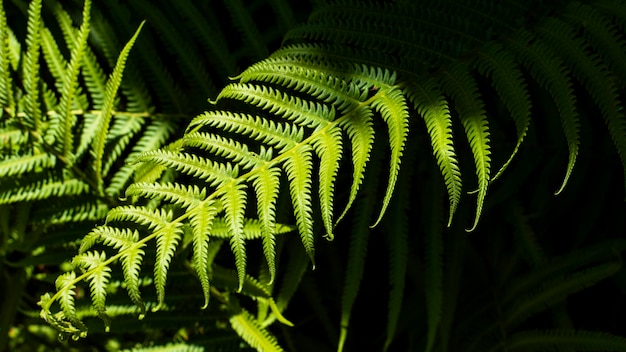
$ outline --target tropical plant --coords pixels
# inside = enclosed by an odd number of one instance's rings
[[[619,315],[598,314],[583,307],[593,302],[597,311],[623,312],[625,283],[621,255],[626,250],[623,194],[626,165],[626,121],[623,110],[626,54],[626,5],[621,1],[511,1],[504,3],[473,1],[322,1],[303,5],[279,0],[202,4],[143,0],[66,3],[36,0],[26,4],[19,0],[0,6],[0,142],[4,157],[0,164],[0,218],[3,285],[15,286],[2,292],[2,346],[18,351],[45,348],[152,351],[187,351],[241,349],[314,351],[362,349],[452,351],[626,350]]]

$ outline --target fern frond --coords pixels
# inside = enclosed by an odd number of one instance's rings
[[[340,125],[347,133],[350,139],[351,143],[353,170],[353,180],[350,189],[350,193],[348,201],[343,211],[338,218],[337,222],[341,221],[351,207],[357,196],[358,191],[364,178],[366,167],[370,157],[374,141],[373,114],[372,110],[365,107],[354,111],[351,115],[351,118],[342,120]]]
[[[101,193],[104,191],[103,186],[103,161],[105,141],[110,125],[111,118],[113,113],[114,104],[118,89],[121,83],[122,74],[125,66],[128,55],[143,26],[143,22],[121,51],[113,71],[107,83],[105,95],[101,114],[96,123],[99,132],[95,135],[91,151],[94,158],[94,171],[98,187]]]
[[[193,241],[193,250],[192,263],[195,271],[200,281],[204,297],[204,309],[208,306],[210,294],[209,277],[209,243],[211,231],[218,209],[213,201],[203,201],[198,203],[192,211],[190,219],[190,223],[192,227]]]
[[[261,167],[266,161],[250,151],[247,146],[231,139],[225,138],[218,135],[200,132],[196,132],[185,135],[183,138],[183,146],[196,147],[213,153],[217,156],[224,157],[229,159],[241,166],[242,169],[249,169]]]
[[[297,125],[309,127],[315,129],[321,128],[325,126],[334,119],[334,109],[329,109],[327,106],[317,103],[306,101],[296,97],[284,94],[270,87],[247,84],[234,83],[227,86],[221,91],[216,100],[227,98],[236,99],[256,106],[266,110],[270,113],[281,116],[286,119],[293,120]]]
[[[481,98],[480,99],[476,80],[471,76],[469,68],[466,65],[460,64],[445,73],[445,78],[442,84],[445,91],[452,96],[455,106],[471,147],[474,158],[476,173],[478,180],[478,189],[476,215],[472,227],[467,231],[473,231],[478,224],[490,179],[490,168],[491,164],[490,151],[490,143],[488,123],[485,115],[484,104]]]
[[[78,267],[90,272],[86,279],[90,281],[89,282],[92,301],[92,306],[96,309],[98,316],[102,318],[105,323],[105,328],[108,332],[110,328],[110,320],[106,314],[106,305],[107,285],[109,282],[111,274],[111,269],[109,266],[102,264],[107,260],[105,252],[87,252],[73,257],[73,264]]]
[[[390,147],[391,147],[390,168],[387,189],[383,200],[381,209],[377,219],[372,226],[376,226],[381,220],[390,201],[397,178],[408,133],[408,124],[409,114],[405,98],[400,90],[396,88],[381,88],[380,92],[376,94],[372,103],[372,107],[379,111],[388,128]]]
[[[24,78],[24,87],[26,94],[24,107],[26,114],[24,117],[23,124],[32,130],[39,131],[43,115],[40,104],[39,94],[40,90],[39,88],[40,80],[39,69],[40,65],[39,63],[41,40],[41,29],[42,25],[41,12],[41,0],[30,1],[28,12],[27,33],[26,40],[27,48],[23,66]]]
[[[312,201],[311,194],[312,154],[310,145],[305,144],[297,148],[293,149],[286,159],[284,165],[285,172],[289,180],[289,188],[297,226],[304,248],[315,268],[314,253],[314,247],[313,224],[311,201]]]
[[[231,316],[229,320],[232,327],[238,335],[252,347],[260,351],[283,351],[283,349],[279,346],[277,341],[273,335],[263,328],[259,324],[252,315],[242,308],[241,311]]]
[[[153,183],[137,182],[130,185],[126,190],[126,197],[136,197],[140,196],[146,198],[159,198],[171,203],[175,203],[180,205],[184,208],[187,208],[197,204],[206,197],[206,189],[200,189],[197,185],[187,186],[176,183]]]
[[[319,174],[319,189],[320,209],[323,223],[326,230],[326,237],[330,240],[334,239],[333,229],[334,225],[333,220],[333,209],[335,188],[334,187],[339,168],[339,163],[343,153],[342,146],[342,130],[338,127],[332,127],[320,131],[316,136],[312,142],[315,151],[320,159]]]
[[[199,157],[194,154],[175,152],[164,150],[147,151],[137,158],[134,162],[149,162],[154,164],[158,164],[170,167],[181,173],[196,177],[205,181],[211,186],[222,185],[237,177],[238,173],[238,169],[237,165],[216,163],[205,158]]]
[[[154,268],[154,280],[157,296],[158,305],[152,309],[153,312],[157,311],[164,305],[165,295],[165,291],[167,275],[170,263],[176,249],[178,243],[182,237],[182,225],[175,223],[169,223],[164,227],[162,228],[156,239],[156,260]]]
[[[445,183],[448,191],[449,205],[448,227],[450,226],[454,214],[460,201],[462,190],[462,179],[454,146],[452,130],[452,122],[448,102],[433,80],[429,80],[419,85],[408,84],[407,89],[407,94],[424,120],[431,140],[431,145]]]
[[[9,157],[0,162],[0,177],[6,177],[24,174],[28,172],[39,171],[46,169],[54,168],[57,162],[57,158],[53,155],[45,153],[40,153],[38,154],[24,155]]]
[[[230,242],[231,249],[235,257],[235,263],[239,279],[239,285],[238,292],[241,291],[245,274],[246,260],[246,256],[245,241],[243,237],[243,231],[245,210],[247,197],[246,190],[247,187],[244,184],[234,183],[224,190],[223,203],[225,218],[229,228]]]
[[[14,89],[12,79],[10,73],[11,61],[11,36],[12,34],[7,24],[7,15],[4,9],[4,5],[0,2],[0,105],[5,109],[9,111],[13,111],[15,106],[14,95]]]
[[[188,127],[187,131],[192,131],[191,128],[202,126],[210,126],[215,127],[227,132],[234,132],[240,134],[245,135],[280,149],[286,150],[294,147],[296,143],[302,141],[304,132],[302,128],[294,127],[289,124],[283,124],[261,118],[256,116],[220,111],[210,111],[193,119]]]
[[[261,232],[263,240],[263,248],[269,272],[270,282],[273,282],[276,274],[275,246],[276,222],[276,204],[279,193],[279,185],[280,169],[275,167],[263,169],[251,178],[257,199],[257,209],[258,217],[261,223]],[[249,233],[249,231],[244,232]]]

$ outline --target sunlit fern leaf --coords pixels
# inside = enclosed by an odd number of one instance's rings
[[[303,62],[302,58],[311,50],[311,46],[292,46],[277,50],[274,54],[267,59],[251,66],[237,77],[243,83],[254,81],[261,81],[272,84],[278,84],[286,88],[300,92],[322,100],[326,103],[333,104],[338,111],[346,112],[356,107],[359,101],[362,101],[367,93],[354,83],[341,78],[334,72],[322,65],[316,65],[312,62]]]
[[[334,125],[318,132],[312,143],[316,153],[320,159],[319,174],[319,188],[320,209],[323,223],[326,230],[326,237],[331,240],[334,238],[333,229],[334,225],[333,220],[333,209],[335,189],[335,182],[339,169],[339,162],[343,153],[342,144],[342,130],[338,127]]]
[[[154,267],[154,282],[157,293],[157,297],[158,305],[151,310],[153,311],[158,311],[164,304],[167,275],[170,263],[176,249],[178,243],[182,237],[182,228],[180,223],[169,223],[162,228],[158,230],[159,232],[156,238],[156,261]]]
[[[235,263],[239,279],[239,286],[238,291],[241,291],[245,274],[246,260],[246,254],[245,241],[243,237],[243,232],[244,220],[247,197],[246,190],[247,188],[245,184],[234,182],[227,187],[222,198],[225,219],[228,226],[230,238],[230,246],[235,258]]]
[[[521,31],[516,37],[509,40],[506,44],[507,49],[511,50],[539,83],[546,88],[554,100],[558,110],[569,150],[569,158],[565,176],[557,194],[563,190],[569,179],[574,167],[578,154],[580,139],[580,126],[576,97],[570,75],[570,71],[558,56],[541,41],[536,41],[533,35],[527,32]],[[531,46],[526,44],[532,42]]]
[[[534,351],[552,349],[556,347],[560,349],[574,349],[578,351],[622,351],[626,349],[626,338],[603,332],[579,330],[531,330],[516,333],[509,335],[506,340],[491,348],[489,351],[500,351],[504,349],[511,352],[518,351]]]
[[[590,95],[596,103],[602,114],[620,158],[626,176],[626,124],[619,94],[619,78],[615,76],[607,65],[597,54],[588,52],[587,43],[579,37],[575,37],[574,28],[563,22],[555,19],[545,21],[540,33],[545,40],[559,50],[575,76],[585,85]]]
[[[311,148],[307,143],[289,152],[284,165],[285,172],[289,180],[289,186],[296,222],[300,236],[306,252],[314,266],[314,245],[312,209],[311,200],[312,153]]]
[[[104,192],[103,183],[103,161],[106,137],[109,130],[111,120],[115,101],[118,89],[121,83],[122,75],[129,53],[143,26],[143,21],[142,23],[131,38],[124,47],[120,53],[113,71],[108,80],[102,109],[101,113],[96,123],[98,127],[97,133],[94,138],[91,151],[94,159],[94,171],[98,187],[100,192]]]
[[[115,172],[112,176],[105,191],[106,195],[119,195],[132,179],[133,173],[139,169],[141,164],[135,164],[136,159],[143,153],[163,146],[174,132],[175,126],[173,122],[165,119],[152,119],[148,124],[139,138],[131,147],[131,151],[126,158],[126,163]],[[154,171],[155,166],[151,165],[149,169]],[[141,174],[137,171],[137,175]]]
[[[478,224],[490,179],[490,166],[491,162],[490,153],[490,145],[489,130],[484,108],[484,104],[480,96],[476,81],[471,75],[470,68],[463,64],[459,64],[444,73],[445,77],[442,82],[442,86],[445,92],[451,95],[471,148],[474,158],[476,173],[478,180],[478,189],[476,215],[472,226],[468,231],[474,230]]]
[[[279,123],[255,116],[248,115],[223,111],[210,111],[193,119],[186,131],[192,131],[202,126],[210,126],[218,128],[226,132],[233,132],[248,136],[279,149],[285,150],[293,147],[303,139],[304,132],[302,128],[294,127],[290,124]]]
[[[408,124],[409,114],[405,98],[400,90],[391,86],[390,88],[381,88],[379,92],[374,97],[372,103],[373,108],[379,111],[388,128],[390,148],[391,148],[390,167],[387,189],[384,198],[381,203],[382,205],[379,215],[373,226],[376,226],[381,220],[390,201],[396,182],[409,129]]]
[[[260,351],[270,352],[275,351],[283,351],[275,337],[265,329],[263,329],[253,316],[242,308],[238,313],[232,315],[229,320],[232,328],[238,335],[252,347]]]
[[[270,282],[273,282],[276,274],[275,245],[276,223],[275,219],[276,215],[276,203],[279,193],[280,178],[281,170],[276,167],[269,167],[261,170],[251,178],[257,199],[257,211],[258,217],[261,223],[261,235],[263,239],[263,249],[269,272]],[[251,231],[244,231],[245,234]]]
[[[39,130],[43,114],[41,110],[39,95],[39,84],[40,80],[39,69],[40,67],[39,58],[41,42],[41,29],[42,25],[41,12],[41,0],[30,1],[28,11],[27,34],[26,39],[27,49],[23,67],[24,81],[23,83],[26,94],[24,107],[26,114],[22,119],[22,124],[30,129]]]
[[[217,100],[225,98],[231,98],[246,102],[266,110],[271,113],[293,121],[300,126],[305,126],[316,129],[324,126],[334,119],[334,110],[329,108],[325,105],[311,102],[292,96],[283,93],[270,87],[264,86],[259,86],[248,84],[234,83],[225,87],[218,96]]]
[[[441,91],[436,85],[435,80],[429,80],[418,84],[407,84],[407,94],[424,120],[431,140],[431,145],[445,183],[447,188],[449,201],[449,207],[448,226],[450,226],[462,194],[462,182],[461,173],[458,164],[458,159],[455,151],[452,130],[452,122],[448,102]]]
[[[201,202],[197,201],[193,204],[195,207],[191,209],[190,223],[192,228],[193,240],[193,250],[192,263],[195,271],[198,276],[203,291],[204,299],[204,309],[208,306],[210,294],[209,277],[209,244],[211,231],[218,209],[215,205],[215,201],[210,200]]]
[[[213,153],[217,156],[223,157],[227,157],[238,164],[244,169],[248,170],[253,168],[262,166],[266,161],[251,152],[247,146],[231,139],[222,137],[218,135],[200,132],[196,132],[185,135],[183,138],[183,146],[196,147]]]
[[[111,268],[104,263],[107,258],[105,252],[87,252],[76,256],[72,260],[73,265],[89,272],[87,279],[89,283],[93,307],[96,309],[99,317],[104,321],[106,330],[108,331],[110,327],[110,320],[106,313],[106,307],[107,285],[109,282],[111,274]]]
[[[178,204],[185,208],[187,208],[197,204],[206,197],[206,188],[200,188],[196,185],[187,186],[182,184],[169,182],[165,183],[153,183],[137,182],[130,185],[126,190],[126,197],[137,197],[139,196],[147,198],[159,198],[169,202]]]
[[[146,226],[150,229],[161,229],[167,227],[170,223],[172,215],[172,211],[167,211],[163,209],[149,209],[145,207],[130,205],[125,206],[119,206],[110,210],[106,218],[107,223],[113,221],[132,221]]]
[[[158,164],[172,168],[181,173],[189,175],[203,180],[212,186],[226,183],[237,177],[238,173],[238,169],[237,165],[233,166],[230,164],[218,163],[202,157],[193,154],[181,152],[175,152],[161,149],[143,153],[134,162],[140,162]]]
[[[52,114],[53,118],[50,122],[50,127],[52,130],[57,129],[55,138],[61,142],[60,150],[61,154],[68,160],[70,166],[73,164],[75,156],[73,155],[74,149],[74,138],[73,127],[76,122],[76,116],[72,111],[74,105],[75,95],[81,91],[78,88],[78,79],[83,59],[86,49],[90,26],[91,1],[85,0],[82,18],[82,24],[76,39],[76,43],[72,47],[70,55],[70,60],[66,69],[67,73],[63,75],[64,80],[60,90],[61,95],[58,114]]]
[[[369,107],[364,107],[359,109],[355,109],[351,114],[350,118],[342,120],[340,126],[346,131],[351,142],[351,152],[353,167],[353,180],[350,189],[350,193],[348,201],[343,211],[337,219],[337,223],[345,216],[356,199],[359,189],[364,177],[367,164],[369,160],[374,140],[373,113]]]
[[[86,329],[86,327],[79,319],[76,312],[75,299],[76,293],[74,289],[75,285],[76,274],[72,270],[72,272],[65,273],[58,276],[55,282],[55,285],[57,289],[58,301],[63,314],[62,320],[56,322],[63,323],[64,319],[70,322],[72,326],[68,326],[69,329],[63,329],[63,326],[56,326],[62,328],[61,331],[66,332],[70,332],[84,337]]]
[[[499,44],[494,44],[484,49],[481,53],[482,57],[477,62],[477,68],[480,73],[488,77],[499,95],[502,101],[510,112],[515,123],[517,134],[517,142],[512,153],[493,178],[492,181],[498,179],[508,166],[514,159],[525,137],[530,125],[531,108],[532,104],[525,80],[522,72],[511,53],[507,51]]]

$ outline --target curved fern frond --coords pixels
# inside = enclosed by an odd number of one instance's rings
[[[434,86],[435,82],[432,79],[419,85],[408,84],[407,88],[409,97],[413,102],[418,112],[423,118],[426,124],[427,130],[431,140],[431,145],[441,172],[444,178],[448,192],[449,202],[449,209],[448,226],[450,226],[456,209],[461,198],[462,190],[462,180],[453,141],[452,124],[448,103],[440,89]]]
[[[454,98],[455,106],[471,147],[474,159],[478,184],[477,206],[475,218],[472,226],[468,231],[475,229],[478,223],[487,191],[490,179],[491,154],[490,149],[490,142],[488,124],[485,113],[483,100],[479,98],[479,93],[476,81],[470,74],[469,67],[462,65],[457,65],[444,74],[443,89]]]
[[[239,313],[232,315],[229,320],[232,327],[242,339],[248,343],[252,347],[260,351],[283,351],[274,337],[268,331],[261,327],[252,315],[242,308]]]

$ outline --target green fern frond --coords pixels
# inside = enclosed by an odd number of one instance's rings
[[[90,282],[89,283],[92,300],[92,306],[96,309],[98,316],[102,318],[105,323],[105,328],[108,332],[110,328],[110,320],[106,314],[106,307],[107,285],[109,282],[111,275],[111,268],[102,264],[107,260],[105,252],[87,252],[74,257],[72,262],[75,266],[90,272],[86,279]]]
[[[12,34],[7,24],[7,15],[4,9],[4,5],[0,2],[0,105],[8,111],[13,111],[15,106],[13,81],[10,74],[10,70],[12,58],[11,41]]]
[[[14,156],[15,157],[9,157],[0,162],[0,177],[8,177],[35,171],[40,171],[43,169],[49,169],[54,168],[57,162],[57,158],[53,155],[45,153],[38,153],[38,154]]]
[[[152,309],[153,312],[158,311],[164,304],[167,275],[170,263],[175,251],[176,247],[182,236],[183,231],[180,224],[173,223],[169,223],[162,229],[156,239],[156,260],[154,268],[154,280],[157,296],[158,305]]]
[[[228,225],[230,240],[230,246],[235,258],[235,263],[239,279],[239,285],[238,292],[241,291],[245,274],[246,260],[246,256],[245,241],[243,237],[243,231],[245,211],[247,197],[245,184],[235,183],[224,189],[223,204],[225,219]]]
[[[348,201],[343,211],[337,219],[337,222],[341,221],[351,207],[357,196],[360,186],[363,181],[367,164],[369,160],[374,141],[373,114],[372,110],[364,107],[353,112],[351,118],[343,120],[340,125],[347,133],[350,139],[351,143],[353,170],[353,180],[350,189],[350,193]]]
[[[333,218],[333,209],[335,189],[334,187],[336,178],[339,170],[339,162],[343,153],[342,146],[342,130],[338,127],[321,130],[316,136],[312,142],[314,149],[320,160],[319,173],[319,189],[320,209],[323,223],[326,230],[326,237],[331,240],[334,238],[333,229],[334,225]]]
[[[276,274],[275,246],[276,222],[276,204],[279,193],[279,185],[280,169],[275,167],[263,169],[251,178],[257,199],[257,211],[258,217],[261,223],[261,235],[263,239],[263,249],[269,272],[270,282],[273,282]],[[248,234],[251,231],[243,231]]]
[[[281,115],[283,118],[293,120],[296,124],[316,129],[322,128],[334,119],[334,110],[324,105],[303,100],[297,97],[286,95],[270,87],[247,84],[234,83],[225,87],[218,96],[217,100],[228,98],[240,100],[266,110],[270,113],[277,115]]]
[[[190,218],[190,223],[192,227],[193,241],[193,250],[192,263],[195,271],[200,281],[204,297],[204,309],[208,306],[210,294],[209,277],[209,243],[211,231],[214,223],[214,219],[218,211],[218,209],[212,201],[199,202],[196,206],[198,210],[193,212]]]
[[[388,128],[390,147],[391,147],[390,166],[389,176],[387,188],[384,198],[382,201],[382,207],[377,219],[372,226],[376,226],[381,220],[390,201],[397,178],[408,133],[408,124],[409,114],[405,99],[401,90],[394,88],[381,88],[380,92],[376,94],[372,103],[372,107],[379,111]]]
[[[454,146],[452,130],[452,123],[448,103],[440,89],[435,86],[434,80],[430,80],[419,85],[407,84],[407,94],[414,104],[418,112],[425,121],[428,133],[431,139],[431,144],[433,151],[447,187],[449,200],[449,209],[448,226],[450,226],[453,216],[460,201],[462,190],[462,179]]]
[[[188,128],[188,132],[193,127],[197,128],[204,125],[218,128],[227,132],[233,132],[248,136],[283,150],[292,148],[303,139],[304,132],[302,128],[293,127],[289,124],[276,123],[256,116],[220,111],[210,111],[193,119]]]
[[[445,77],[442,83],[443,90],[452,96],[455,106],[471,147],[474,158],[476,173],[478,180],[478,189],[476,215],[472,227],[467,231],[473,231],[478,224],[490,179],[491,154],[490,149],[490,143],[488,123],[485,115],[484,104],[480,97],[476,81],[472,76],[468,66],[460,64],[444,73]]]
[[[41,29],[42,25],[41,12],[42,0],[36,0],[29,3],[26,42],[27,46],[26,55],[23,68],[24,76],[24,88],[27,93],[25,99],[25,105],[24,107],[26,114],[23,118],[22,124],[35,131],[39,131],[43,115],[40,104],[39,93],[40,76],[39,71],[40,64],[39,63],[41,40]]]
[[[289,186],[296,223],[305,251],[315,267],[314,254],[314,245],[312,209],[311,204],[312,199],[311,196],[312,156],[311,147],[306,144],[294,149],[289,153],[284,166],[286,174],[289,180]]]
[[[103,193],[103,163],[104,149],[107,133],[109,129],[111,119],[113,112],[114,104],[118,89],[121,83],[122,74],[125,66],[128,55],[143,26],[143,21],[142,23],[120,53],[114,69],[107,83],[106,88],[102,111],[96,123],[99,132],[95,135],[91,151],[94,158],[94,171],[99,192]]]
[[[273,351],[284,351],[278,344],[277,340],[266,330],[262,328],[252,315],[242,308],[241,311],[231,316],[229,320],[232,327],[238,335],[252,347],[260,351],[264,351],[268,352]]]

